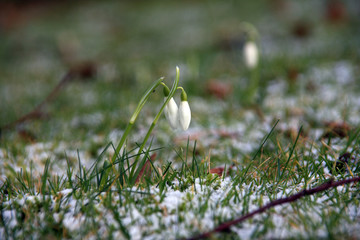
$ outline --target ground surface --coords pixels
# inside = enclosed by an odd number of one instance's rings
[[[271,201],[323,183],[332,178],[341,179],[359,175],[360,71],[359,19],[360,7],[357,1],[280,1],[245,3],[241,1],[120,1],[82,1],[78,3],[46,4],[35,2],[31,4],[3,4],[0,8],[0,125],[1,129],[0,150],[0,238],[42,238],[47,237],[77,239],[112,238],[156,239],[189,237],[211,229],[224,221],[238,217]],[[233,227],[230,232],[221,234],[226,238],[360,238],[359,183],[343,186],[275,208]],[[152,171],[134,186],[125,177],[119,178],[119,173],[129,174],[122,167],[131,162],[163,100],[162,89],[157,89],[151,96],[129,136],[125,150],[111,171],[106,166],[115,153],[111,143],[116,147],[139,100],[149,85],[163,75],[165,83],[171,86],[175,75],[175,65],[181,69],[180,83],[187,91],[193,120],[188,131],[172,130],[163,116],[152,133],[147,156],[153,160]],[[253,71],[246,68],[242,55],[246,37],[242,22],[252,23],[258,33],[257,43],[261,54],[259,66]],[[208,174],[208,169],[232,166],[231,172],[220,175]],[[33,111],[24,121],[21,117]],[[44,104],[34,112],[37,106],[45,100]],[[178,92],[174,99],[181,101]]]

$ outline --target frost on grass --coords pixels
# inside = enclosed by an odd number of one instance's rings
[[[251,157],[273,125],[275,119],[281,119],[277,129],[285,132],[292,128],[296,133],[301,126],[308,130],[299,164],[304,169],[310,165],[302,158],[315,158],[314,165],[321,166],[321,173],[312,173],[310,168],[305,184],[304,179],[296,180],[300,175],[294,175],[291,181],[283,183],[277,188],[268,184],[262,185],[257,182],[258,175],[253,171],[254,183],[235,184],[232,177],[217,180],[210,185],[203,184],[204,179],[196,178],[194,182],[185,187],[176,180],[166,185],[165,190],[161,191],[154,185],[147,190],[141,189],[122,189],[131,192],[131,195],[112,193],[109,206],[105,192],[94,198],[84,195],[80,198],[76,197],[80,190],[66,189],[51,196],[20,194],[15,198],[2,202],[2,219],[6,224],[0,229],[0,235],[4,236],[5,232],[11,232],[14,238],[32,232],[34,236],[40,235],[41,229],[51,227],[67,238],[79,238],[106,237],[121,238],[128,234],[134,239],[153,239],[186,237],[209,230],[222,222],[256,209],[274,199],[286,196],[300,191],[305,187],[316,185],[322,177],[331,177],[331,167],[344,151],[351,152],[352,156],[348,163],[351,171],[355,171],[360,157],[358,149],[349,145],[348,139],[333,138],[329,146],[321,138],[325,132],[324,123],[328,121],[345,121],[352,126],[359,124],[360,99],[351,86],[355,79],[354,72],[355,67],[344,61],[323,66],[311,68],[300,76],[298,92],[292,92],[287,82],[281,79],[275,79],[268,84],[264,104],[265,117],[261,119],[251,110],[243,111],[240,118],[226,122],[222,117],[228,108],[227,103],[206,101],[200,98],[193,101],[192,109],[196,114],[209,116],[206,128],[195,118],[186,134],[179,132],[170,133],[165,121],[160,121],[152,146],[159,147],[171,143],[185,148],[188,138],[192,149],[195,139],[199,149],[209,149],[212,158],[236,162],[240,170],[246,167],[241,164],[245,157]],[[274,238],[311,237],[315,236],[327,238],[330,232],[346,233],[350,236],[359,236],[359,223],[360,213],[351,188],[340,187],[336,190],[288,205],[280,206],[239,225],[232,227],[232,231],[243,239],[251,239],[255,237]],[[50,175],[66,176],[68,159],[74,172],[78,172],[78,160],[87,169],[96,161],[88,150],[79,150],[67,142],[40,142],[26,145],[23,153],[15,155],[10,149],[0,148],[2,183],[4,183],[10,167],[17,172],[22,170],[33,171],[35,177],[43,172],[46,161],[50,159]],[[119,129],[115,129],[106,135],[89,133],[82,149],[93,147],[97,157],[104,149],[103,142],[118,142],[123,132]],[[104,120],[101,114],[95,113],[75,118],[70,122],[74,126],[88,125],[96,126]],[[151,118],[144,118],[131,137],[131,141],[140,142],[146,131]],[[21,216],[30,216],[33,223],[22,229],[18,227],[21,221],[31,221]],[[337,195],[350,199],[348,204],[338,202]],[[339,221],[337,229],[327,229],[327,225],[332,225],[331,221]],[[177,158],[177,154],[171,152],[167,155],[169,161]],[[113,155],[114,150],[110,146],[105,154]],[[315,122],[318,128],[309,126],[309,120]],[[180,167],[181,163],[173,163],[174,168]],[[56,230],[53,225],[60,226],[60,230]],[[224,161],[216,164],[225,165]],[[267,144],[274,147],[273,142]],[[35,208],[38,212],[30,212]],[[29,229],[36,225],[37,229]]]
[[[245,212],[252,211],[274,199],[283,197],[298,191],[303,188],[303,183],[291,186],[275,194],[269,194],[263,191],[263,186],[245,185],[233,186],[234,179],[228,178],[216,180],[211,186],[202,185],[200,179],[196,179],[195,184],[184,191],[180,191],[173,187],[168,186],[164,198],[158,188],[152,187],[149,192],[145,194],[138,193],[131,196],[136,200],[128,202],[125,196],[113,193],[110,206],[105,193],[91,201],[75,199],[73,189],[66,189],[56,194],[57,197],[49,198],[40,194],[33,196],[27,195],[2,203],[5,209],[14,205],[23,206],[16,210],[3,210],[3,220],[7,222],[6,231],[14,231],[18,237],[30,229],[18,229],[19,214],[23,211],[28,211],[35,207],[40,210],[34,214],[33,219],[24,219],[45,228],[55,224],[61,226],[66,233],[67,238],[80,239],[84,237],[88,239],[98,236],[102,238],[124,237],[124,233],[119,228],[119,224],[123,225],[132,239],[173,239],[181,237],[187,237],[197,233],[210,230],[221,222],[240,216]],[[348,220],[342,219],[340,231],[353,233],[358,231],[359,224],[357,220],[360,216],[356,204],[351,203],[347,205],[342,204],[339,208],[332,207],[334,198],[331,193],[320,196],[311,196],[310,200],[303,200],[291,204],[280,206],[239,225],[232,227],[232,231],[239,235],[243,239],[251,239],[255,237],[274,238],[308,237],[312,236],[327,237],[328,231],[322,221],[331,221],[323,218],[329,216],[335,219],[341,214],[348,213]],[[336,188],[337,194],[349,196],[348,186]],[[113,212],[120,214],[121,218],[120,224]],[[46,201],[49,209],[42,209],[41,206]],[[300,224],[304,219],[308,219],[307,224]],[[267,228],[263,235],[254,235],[255,233],[260,234]],[[4,234],[5,229],[1,228],[1,233]],[[138,190],[134,188],[125,190]],[[236,190],[237,197],[233,194]],[[60,202],[62,207],[58,208]],[[52,221],[49,220],[50,213]]]

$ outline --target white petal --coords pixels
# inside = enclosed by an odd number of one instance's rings
[[[171,127],[175,129],[178,125],[178,107],[176,103],[172,97],[166,106],[165,106],[164,110],[165,116],[167,119]],[[165,102],[167,98],[164,98],[164,100]]]
[[[180,125],[183,130],[187,130],[190,124],[191,118],[191,111],[189,105],[187,101],[181,101],[179,108],[179,119]]]
[[[258,62],[258,49],[255,43],[250,41],[246,43],[244,47],[244,57],[245,63],[248,68],[253,68],[257,66]]]

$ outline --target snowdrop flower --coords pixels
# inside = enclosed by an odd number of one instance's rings
[[[165,116],[169,123],[172,128],[176,129],[178,126],[178,107],[174,99],[172,97],[166,105],[164,109]],[[165,94],[164,102],[166,101],[170,91],[168,87],[164,86],[164,96]]]
[[[178,107],[174,99],[172,98],[171,98],[167,105],[166,105],[164,109],[165,115],[171,127],[175,129],[178,127]],[[165,98],[164,100],[165,102],[167,98]]]
[[[244,50],[244,57],[245,63],[248,68],[252,69],[256,67],[258,63],[258,49],[256,45],[253,41],[249,41],[245,43]]]
[[[186,92],[182,89],[181,98],[181,102],[179,108],[179,114],[178,112],[179,117],[179,121],[180,125],[183,130],[187,130],[190,124],[191,118],[191,111],[187,100],[187,96]]]

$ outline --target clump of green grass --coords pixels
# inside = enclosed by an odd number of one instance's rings
[[[308,188],[320,185],[332,178],[343,179],[350,177],[350,171],[329,175],[325,170],[330,152],[319,149],[319,158],[314,157],[310,151],[318,146],[305,147],[306,140],[301,138],[301,128],[293,142],[283,148],[277,140],[276,123],[270,131],[259,144],[250,161],[243,165],[234,165],[229,176],[226,167],[222,175],[211,174],[206,156],[198,156],[196,144],[190,150],[188,141],[186,149],[177,151],[177,155],[181,163],[179,168],[174,168],[171,161],[160,166],[151,159],[151,155],[162,150],[150,147],[138,154],[140,146],[130,150],[123,148],[112,163],[112,158],[106,158],[105,152],[110,148],[116,149],[112,143],[108,144],[91,167],[86,169],[79,158],[77,172],[69,163],[66,176],[51,175],[51,160],[47,160],[42,174],[36,176],[24,170],[19,172],[13,171],[13,175],[8,177],[1,187],[1,234],[6,238],[19,238],[27,236],[65,238],[109,237],[136,238],[150,235],[161,238],[167,236],[178,238],[188,237],[207,231],[224,222],[246,214],[253,210],[281,197],[286,197]],[[279,228],[287,233],[283,236],[302,237],[322,236],[327,237],[352,236],[348,229],[341,226],[345,223],[351,223],[356,216],[350,210],[356,208],[358,199],[355,187],[346,186],[308,197],[275,210],[271,209],[265,213],[234,227],[232,232],[228,233],[228,237],[235,237],[252,225],[251,237],[271,237]],[[140,181],[130,180],[131,173],[136,157],[149,162],[151,171],[143,175]],[[359,141],[359,134],[350,136],[351,141],[345,149]],[[357,167],[350,165],[352,172],[358,172]],[[281,227],[277,225],[277,221],[283,222]]]

